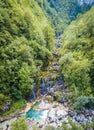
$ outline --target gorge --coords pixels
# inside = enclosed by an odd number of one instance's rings
[[[94,48],[94,6],[93,8],[94,1],[92,0],[50,0],[11,0],[3,1],[5,0],[0,0],[0,66],[0,129],[15,130],[39,129],[43,130],[56,130],[65,130],[70,129],[69,125],[71,126],[71,130],[86,129],[86,130],[90,129],[93,130],[94,122],[93,123],[94,113]],[[38,128],[32,128],[34,124]],[[89,121],[88,125],[84,122]],[[33,118],[39,118],[39,121]]]

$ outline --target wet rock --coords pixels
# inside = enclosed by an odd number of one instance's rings
[[[89,115],[88,115],[84,117],[90,121],[92,121],[92,117]]]
[[[68,114],[67,113],[65,110],[57,110],[57,113],[56,113],[58,117],[64,116]]]
[[[9,126],[9,124],[6,125],[6,130],[8,130]]]
[[[58,119],[59,121],[62,120],[62,116],[61,115]]]
[[[91,110],[91,114],[94,115],[94,110]]]
[[[36,95],[34,89],[31,89],[32,95],[33,96],[32,99],[35,100],[36,99]]]
[[[43,124],[39,125],[39,128],[42,128],[43,126]]]
[[[59,102],[62,103],[64,104],[66,101],[67,103],[67,99],[63,97],[61,101]]]
[[[54,120],[52,118],[50,121],[50,124],[54,122]]]
[[[11,106],[11,102],[10,102],[6,104],[7,105],[2,108],[2,112],[4,112],[8,110],[9,110],[10,106]]]
[[[54,108],[56,108],[58,105],[55,104],[53,107]]]
[[[68,113],[69,116],[72,117],[76,114],[75,113],[69,110]]]
[[[54,67],[59,66],[58,62],[54,62],[52,65],[52,67]]]
[[[54,121],[55,117],[55,112],[53,108],[49,111],[48,116],[49,117],[50,117],[51,121],[53,119]]]

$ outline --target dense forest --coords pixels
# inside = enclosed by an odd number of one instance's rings
[[[81,3],[81,1],[80,0],[76,1],[78,0],[65,0],[67,1],[63,0],[37,0],[38,2],[38,3],[43,10],[46,16],[51,23],[51,24],[55,31],[56,35],[58,35],[64,32],[65,28],[70,24],[72,20],[76,19],[77,15],[79,14],[79,15],[84,13],[91,8],[91,6],[94,2],[94,1],[90,1]],[[83,4],[82,5],[82,6],[79,5]]]
[[[70,92],[69,97],[74,104],[72,109],[76,110],[83,110],[83,108],[90,109],[94,109],[94,48],[94,9],[93,5],[94,1],[93,0],[89,1],[71,0],[27,0],[0,0],[0,117],[8,115],[12,112],[12,113],[17,109],[21,109],[25,106],[27,102],[27,98],[32,95],[32,90],[35,89],[36,94],[39,89],[41,80],[43,78],[41,74],[46,70],[53,60],[55,54],[57,54],[60,70],[59,70],[63,78],[64,86],[68,88]],[[22,123],[23,129],[22,127],[18,130],[28,130],[24,120],[19,120],[18,123],[19,124]],[[78,129],[81,127],[82,130],[88,126],[86,125],[82,126],[78,127],[70,121],[70,125],[74,127],[70,129]],[[55,46],[55,41],[60,35],[60,45],[58,49]],[[59,129],[66,128],[63,130],[68,130],[67,126],[63,126]],[[12,124],[13,130],[16,130],[15,127],[17,124]],[[46,130],[54,130],[54,128],[50,127]],[[90,129],[94,125],[94,124],[90,124]]]
[[[94,11],[94,6],[92,9],[85,14],[79,17],[74,21],[71,23],[69,27],[68,27],[63,35],[62,39],[63,45],[61,50],[60,51],[60,55],[61,57],[59,61],[61,66],[61,70],[65,77],[66,81],[66,85],[68,85],[76,93],[75,96],[76,98],[80,96],[80,95],[87,96],[94,96],[94,67],[93,69],[94,63],[94,42],[94,17],[93,19]]]
[[[51,27],[40,7],[38,5],[36,1],[32,0],[30,2],[22,0],[23,1],[15,1],[9,0],[7,1],[0,1],[1,8],[0,9],[1,14],[0,15],[0,56],[1,60],[0,65],[0,100],[4,105],[7,100],[16,99],[20,99],[23,97],[25,97],[33,86],[34,81],[38,75],[42,67],[47,65],[48,61],[51,57],[53,48],[54,38],[54,31]],[[5,98],[4,94],[5,95],[7,96]]]

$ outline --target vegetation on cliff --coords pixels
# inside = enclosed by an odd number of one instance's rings
[[[35,0],[27,1],[29,0],[19,0],[21,1],[13,0],[15,1],[9,0],[6,1],[0,0],[0,60],[0,111],[5,105],[6,107],[6,102],[12,102],[12,100],[16,100],[24,98],[31,92],[31,87],[32,89],[34,85],[34,81],[38,79],[38,74],[39,74],[42,67],[47,65],[52,56],[53,47],[54,43],[54,31],[50,25],[42,10],[38,4]],[[6,97],[3,96],[6,95]],[[4,98],[4,100],[1,99]]]
[[[66,80],[66,85],[70,87],[71,89],[75,91],[75,96],[85,95],[86,96],[94,96],[94,57],[93,59],[94,55],[94,16],[93,18],[94,12],[94,7],[92,7],[92,9],[85,14],[79,17],[74,21],[72,22],[63,35],[62,42],[63,43],[62,47],[60,51],[60,57],[61,57],[59,61],[61,68],[61,70]]]
[[[78,5],[76,0],[58,0],[58,2],[55,0],[6,0],[0,0],[0,60],[0,113],[5,112],[9,107],[14,105],[16,101],[22,102],[30,95],[31,97],[31,89],[33,89],[35,84],[39,79],[40,71],[49,64],[49,62],[52,58],[53,51],[54,49],[54,45],[55,35],[57,36],[64,32],[62,40],[62,47],[60,51],[60,60],[59,60],[61,71],[65,78],[66,82],[66,86],[69,86],[73,90],[75,90],[75,96],[73,96],[75,99],[81,95],[86,96],[94,96],[94,58],[93,60],[94,54],[94,45],[93,47],[94,37],[94,6],[90,11],[83,15],[78,14],[81,13],[85,13],[91,6],[86,5],[82,6]],[[66,30],[66,28],[69,24],[69,26]]]

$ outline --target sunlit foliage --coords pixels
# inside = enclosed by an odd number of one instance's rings
[[[42,67],[47,65],[52,55],[52,52],[54,44],[54,31],[51,27],[44,13],[41,8],[38,4],[37,1],[33,0],[27,1],[29,0],[10,0],[4,1],[6,0],[0,0],[0,60],[0,93],[2,93],[1,98],[4,94],[9,99],[14,99],[12,100],[18,99],[25,98],[34,86],[35,85],[33,85],[36,79],[38,79],[38,75]],[[7,101],[6,99],[5,102]]]
[[[94,12],[94,6],[90,11],[83,15],[77,18],[77,20],[72,22],[68,28],[66,30],[64,34],[62,39],[63,45],[61,51],[60,49],[60,54],[61,58],[60,58],[59,62],[61,66],[62,73],[64,74],[66,81],[67,85],[72,88],[77,87],[80,92],[80,94],[89,95],[93,95],[94,93],[94,56],[94,16],[93,18]]]

